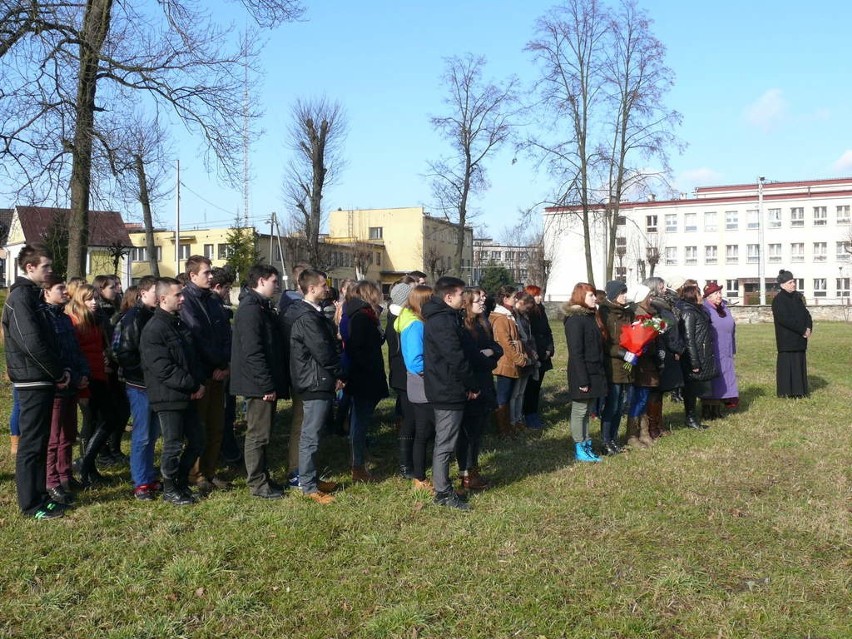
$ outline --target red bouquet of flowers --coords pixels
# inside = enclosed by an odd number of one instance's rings
[[[644,351],[645,347],[653,341],[657,336],[665,331],[667,327],[666,322],[658,317],[646,316],[642,316],[631,324],[622,326],[619,342],[620,346],[630,352],[638,356]],[[624,365],[625,370],[630,370],[633,365],[626,361]]]

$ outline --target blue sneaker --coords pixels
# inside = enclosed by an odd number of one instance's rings
[[[601,462],[600,458],[591,450],[591,440],[586,440],[582,442],[575,443],[575,457],[578,462]]]
[[[288,474],[287,481],[287,485],[291,488],[299,488],[299,472],[297,468],[296,470]]]

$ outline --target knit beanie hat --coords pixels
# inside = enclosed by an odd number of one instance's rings
[[[410,292],[413,287],[409,284],[401,282],[392,287],[390,294],[391,302],[396,305],[401,307],[406,303]]]
[[[605,286],[606,297],[611,301],[615,301],[618,296],[622,293],[627,292],[627,287],[625,283],[619,280],[613,280],[608,282]]]
[[[646,299],[650,293],[650,288],[642,284],[637,284],[635,288],[628,294],[628,297],[632,302],[637,304],[640,303]]]
[[[782,269],[779,273],[777,277],[777,284],[783,284],[795,278],[794,277],[793,274],[789,271]]]

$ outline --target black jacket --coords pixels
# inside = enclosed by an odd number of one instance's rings
[[[385,340],[387,345],[388,355],[388,366],[389,370],[388,377],[389,386],[398,391],[406,391],[407,387],[407,373],[401,350],[400,338],[394,326],[394,323],[398,316],[389,310],[385,330]],[[397,311],[399,307],[393,306]]]
[[[297,301],[287,306],[283,322],[285,343],[289,349],[289,359],[290,381],[293,393],[305,399],[331,399],[336,391],[336,381],[344,377],[339,346],[334,325],[319,311],[306,301]]]
[[[235,316],[232,340],[230,390],[231,394],[261,399],[264,395],[274,392],[281,398],[288,397],[289,385],[286,360],[283,356],[284,350],[281,329],[277,314],[270,300],[264,298],[251,289],[241,300]]]
[[[680,312],[672,298],[667,295],[663,297],[652,297],[651,302],[652,306],[666,323],[668,327],[661,337],[665,351],[665,363],[660,375],[660,381],[659,390],[663,392],[682,387],[684,383],[683,374],[679,361],[675,359],[675,355],[682,356],[686,346],[681,332],[680,321]]]
[[[708,312],[702,304],[697,305],[681,299],[678,305],[681,315],[681,325],[685,348],[681,363],[685,380],[700,381],[710,381],[718,375],[718,366],[714,353],[713,337],[711,329],[711,320]],[[693,369],[698,369],[698,373],[694,373]]]
[[[481,390],[468,356],[464,349],[465,331],[462,325],[459,311],[452,309],[442,300],[434,296],[423,305],[422,313],[424,318],[424,381],[426,398],[433,407],[440,409],[463,410],[467,401],[467,391],[477,392]]]
[[[210,378],[214,370],[228,368],[231,354],[231,327],[221,299],[217,294],[208,289],[203,289],[189,282],[183,289],[184,300],[180,313],[180,318],[191,334],[203,367],[205,379]]]
[[[540,364],[539,373],[543,373],[552,369],[552,357],[555,351],[554,340],[552,330],[543,304],[539,304],[529,312],[528,316],[533,336],[536,344],[538,359]]]
[[[58,351],[63,368],[70,372],[70,383],[64,390],[57,389],[56,395],[64,397],[76,395],[81,379],[90,376],[90,370],[89,365],[80,347],[73,324],[70,318],[64,311],[64,306],[58,305],[45,304],[43,309],[50,321],[56,335]]]
[[[466,402],[464,410],[466,415],[481,415],[488,414],[497,408],[496,390],[494,384],[493,371],[503,354],[503,349],[493,339],[491,334],[478,326],[475,334],[464,328],[462,335],[462,343],[465,355],[472,368],[480,394],[476,399]],[[494,354],[490,356],[483,355],[481,351],[490,348]]]
[[[812,318],[804,303],[804,297],[797,291],[791,293],[781,288],[772,303],[777,348],[778,352],[798,352],[807,351],[808,339],[803,336],[807,328],[813,329]]]
[[[145,384],[140,349],[141,332],[154,313],[154,309],[150,308],[139,302],[122,316],[116,326],[113,336],[113,353],[120,368],[119,375],[125,382],[134,386],[144,388]]]
[[[565,318],[563,322],[568,350],[568,382],[570,398],[578,401],[606,397],[608,391],[604,359],[603,336],[596,322],[594,309],[569,304],[564,307]],[[585,393],[579,387],[589,387]]]
[[[191,336],[178,316],[157,308],[143,329],[140,341],[140,348],[144,378],[148,393],[149,404],[153,410],[183,410],[189,406],[191,395],[197,391],[205,379],[204,370],[194,348]]]
[[[343,311],[349,318],[348,329],[348,337],[343,345],[348,359],[348,380],[345,390],[348,395],[378,400],[388,396],[388,387],[385,375],[382,351],[383,338],[378,318],[370,305],[359,298],[353,298],[345,304]]]
[[[5,352],[8,375],[14,386],[21,389],[35,387],[52,387],[63,377],[65,370],[60,359],[56,336],[40,300],[41,290],[39,286],[26,277],[18,276],[5,302],[2,315],[2,322],[5,339]]]

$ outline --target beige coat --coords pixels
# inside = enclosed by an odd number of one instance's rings
[[[513,378],[519,378],[519,369],[529,364],[524,348],[519,335],[515,319],[510,310],[499,305],[489,316],[495,340],[502,348],[504,353],[493,372],[496,375]]]

